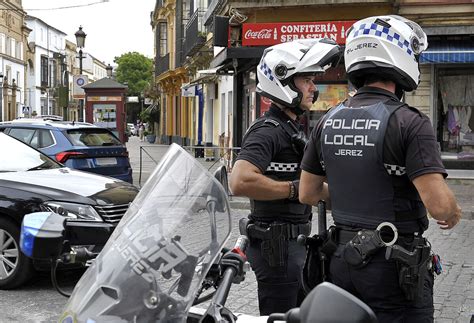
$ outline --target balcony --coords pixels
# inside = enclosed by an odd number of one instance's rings
[[[198,9],[193,14],[185,28],[184,54],[184,56],[193,56],[204,44],[206,40],[206,36],[205,29],[203,22],[203,16],[206,10],[204,9]]]
[[[156,58],[155,71],[155,76],[158,76],[167,71],[170,69],[170,54],[168,53],[162,57],[158,57]]]

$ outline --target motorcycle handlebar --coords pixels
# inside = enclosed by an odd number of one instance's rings
[[[213,298],[212,303],[224,306],[231,286],[234,279],[238,273],[236,266],[228,266],[224,271],[221,281],[217,289]],[[232,258],[238,261],[246,262],[245,252],[247,248],[249,243],[249,239],[244,235],[240,235],[237,240],[233,248],[230,252],[236,255]]]
[[[237,240],[232,250],[239,250],[243,253],[245,253],[249,243],[249,241],[248,237],[244,235],[240,235]]]

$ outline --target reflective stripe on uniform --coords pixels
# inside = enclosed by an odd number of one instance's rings
[[[406,167],[401,166],[397,165],[383,163],[389,175],[402,176],[406,174]]]
[[[281,172],[295,172],[297,171],[299,167],[299,163],[285,163],[271,162],[269,166],[267,167],[266,171]]]

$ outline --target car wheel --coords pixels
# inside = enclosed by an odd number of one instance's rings
[[[32,261],[21,252],[19,243],[20,231],[19,227],[10,221],[4,219],[0,219],[0,289],[10,289],[18,287],[31,278],[34,272]]]

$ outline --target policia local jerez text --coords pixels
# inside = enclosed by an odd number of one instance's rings
[[[338,119],[329,119],[324,122],[323,130],[328,127],[333,129],[362,130],[379,130],[380,120],[374,119],[356,119],[352,120]],[[345,135],[339,134],[332,135],[324,134],[324,143],[328,145],[361,146],[374,146],[374,143],[370,142],[367,134],[357,134],[359,135],[349,134]],[[359,157],[363,156],[363,150],[359,149],[339,149],[335,154],[335,155]]]

